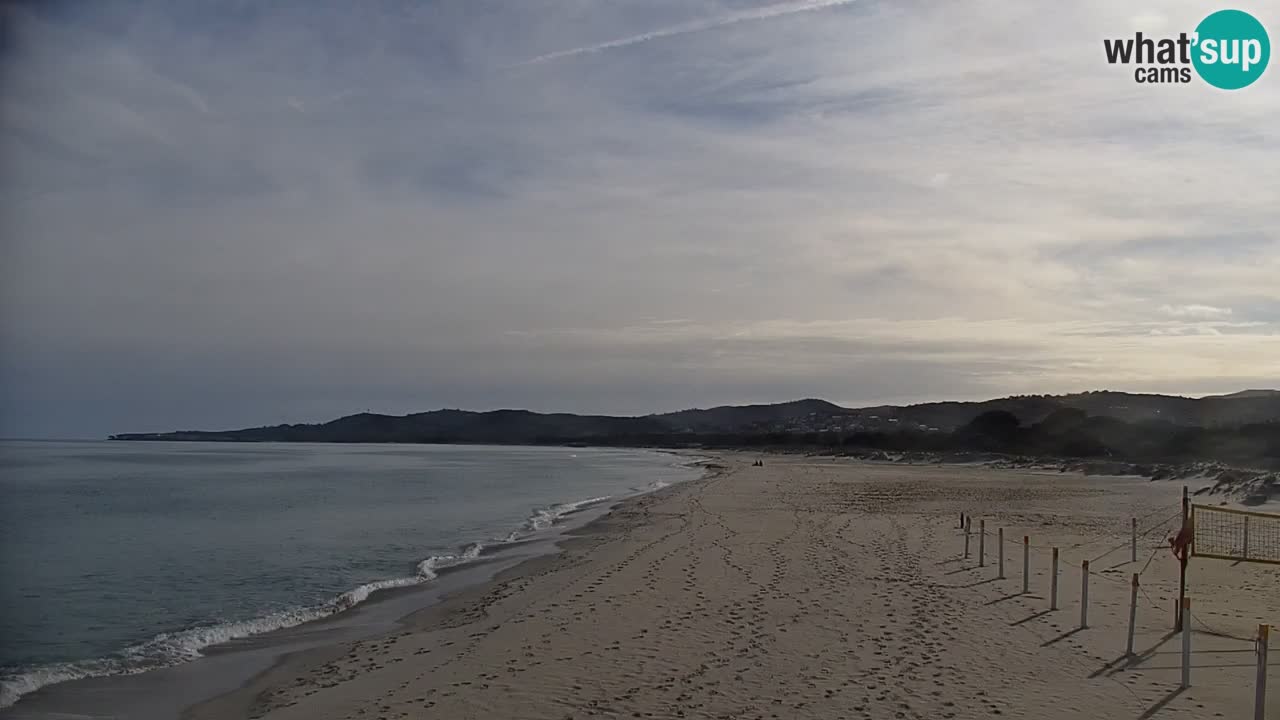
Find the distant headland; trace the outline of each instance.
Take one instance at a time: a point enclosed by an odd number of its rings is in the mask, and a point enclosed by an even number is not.
[[[1159,461],[1215,460],[1270,465],[1280,463],[1280,390],[1248,390],[1238,393],[1200,398],[1105,391],[1060,395],[1013,396],[978,402],[938,402],[913,405],[848,408],[814,398],[776,404],[727,406],[631,417],[502,410],[483,412],[448,409],[399,416],[361,413],[318,424],[289,424],[233,430],[117,434],[111,440],[150,441],[520,444],[696,447],[857,447],[899,451],[948,452],[986,452]]]

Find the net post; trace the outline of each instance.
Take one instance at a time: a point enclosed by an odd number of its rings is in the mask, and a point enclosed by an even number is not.
[[[1081,608],[1080,629],[1087,629],[1089,588],[1089,560],[1083,560],[1081,567],[1082,576],[1081,597]]]
[[[1257,650],[1257,678],[1256,683],[1254,720],[1265,720],[1266,706],[1266,687],[1268,656],[1269,634],[1270,626],[1266,624],[1261,624],[1258,629]]]
[[[1181,689],[1190,688],[1191,654],[1191,630],[1190,615],[1191,599],[1183,597],[1180,603],[1180,615],[1182,619],[1181,633],[1182,637],[1182,648]]]
[[[1179,600],[1176,619],[1175,629],[1182,630],[1190,623],[1185,622],[1184,609],[1188,602],[1186,596],[1186,578],[1189,548],[1184,547],[1180,560],[1179,591]],[[1189,526],[1189,500],[1188,487],[1184,485],[1182,491],[1181,528],[1185,532]],[[1184,671],[1184,675],[1189,673],[1189,667]],[[1189,645],[1189,636],[1185,641]]]
[[[1050,610],[1058,610],[1058,578],[1059,556],[1059,549],[1055,547],[1052,550],[1051,597],[1051,601]]]

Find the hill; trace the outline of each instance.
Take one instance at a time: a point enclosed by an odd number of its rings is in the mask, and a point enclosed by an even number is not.
[[[181,431],[153,434],[128,434],[112,436],[113,440],[135,440],[325,442],[370,443],[388,442],[411,443],[456,443],[523,444],[561,443],[642,434],[665,433],[669,428],[656,421],[646,418],[541,414],[525,410],[503,410],[480,412],[447,409],[401,416],[364,413],[343,417],[326,423],[282,425],[223,431]]]
[[[859,412],[866,413],[873,412],[917,425],[924,425],[950,431],[967,423],[982,413],[999,410],[1014,413],[1025,423],[1036,423],[1063,408],[1079,409],[1092,416],[1107,417],[1128,422],[1162,421],[1182,425],[1206,427],[1237,425],[1280,420],[1280,391],[1251,390],[1232,395],[1208,397],[1199,399],[1177,396],[1098,391],[1056,396],[1016,396],[980,402],[945,402],[896,407],[867,408]]]
[[[708,409],[694,409],[649,416],[670,431],[698,433],[707,432],[741,431],[755,429],[766,431],[775,429],[782,425],[802,423],[814,418],[857,418],[858,411],[845,408],[823,400],[807,399],[798,401],[766,405],[725,406]]]
[[[1219,399],[1261,398],[1273,398],[1280,397],[1280,390],[1266,389],[1250,389],[1231,394],[1214,396],[1208,396],[1208,398]]]
[[[929,432],[952,432],[986,413],[999,411],[1014,414],[1024,426],[1039,423],[1064,408],[1082,411],[1089,417],[1109,418],[1129,423],[1162,422],[1175,425],[1208,428],[1280,421],[1280,390],[1250,390],[1235,394],[1202,398],[1100,391],[1057,396],[1044,395],[1014,396],[978,402],[940,402],[911,405],[846,408],[823,400],[809,399],[783,403],[716,407],[634,417],[542,413],[510,409],[482,412],[448,409],[398,416],[362,412],[320,424],[281,425],[222,431],[190,431],[115,435],[112,439],[127,440],[151,439],[343,442],[483,442],[514,443],[557,440],[564,441],[648,434],[787,433],[919,430]]]
[[[851,446],[903,451],[1025,453],[1071,457],[1121,457],[1131,459],[1213,459],[1227,461],[1280,458],[1280,391],[1251,390],[1229,395],[1200,398],[1102,391],[1056,396],[1015,396],[979,402],[942,402],[903,406],[847,408],[816,398],[776,404],[713,407],[636,417],[540,413],[510,409],[482,412],[448,409],[399,416],[361,413],[318,424],[291,424],[222,431],[115,434],[112,440],[445,443],[526,444],[585,444],[627,446]]]

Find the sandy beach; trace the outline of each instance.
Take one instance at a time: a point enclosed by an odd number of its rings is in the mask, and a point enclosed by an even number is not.
[[[979,467],[870,464],[802,457],[765,457],[765,467],[750,466],[755,456],[728,456],[718,473],[625,502],[563,544],[563,552],[531,561],[405,620],[401,629],[381,638],[292,656],[242,690],[192,708],[189,718],[357,719],[782,718],[1253,718],[1254,661],[1252,636],[1261,621],[1280,625],[1280,573],[1272,566],[1193,559],[1189,578],[1194,634],[1192,688],[1179,692],[1181,638],[1171,633],[1179,567],[1166,543],[1175,525],[1182,485],[1138,479],[995,470]],[[965,560],[960,512],[986,522],[986,566],[979,567],[976,535]],[[1124,659],[1131,575],[1142,572],[1134,658]],[[1050,547],[1061,548],[1059,610],[1049,611]],[[1280,718],[1280,663],[1272,641],[1271,706],[1266,718]],[[1088,627],[1080,630],[1081,560],[1090,560]],[[1022,536],[1031,537],[1029,593],[1022,593]],[[1140,517],[1139,562],[1130,561],[1129,528]],[[1005,579],[998,579],[998,529],[1005,529]]]

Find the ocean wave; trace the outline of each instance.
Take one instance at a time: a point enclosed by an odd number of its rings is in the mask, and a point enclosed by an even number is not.
[[[85,678],[129,673],[127,669],[120,666],[117,661],[102,659],[71,663],[62,663],[44,666],[0,678],[0,708],[10,707],[21,697],[48,685]],[[144,668],[134,672],[141,672]]]
[[[656,491],[670,486],[673,482],[662,480],[657,480],[642,487],[632,487],[631,491],[638,494],[643,494]]]
[[[214,645],[292,627],[331,616],[354,607],[379,590],[419,584],[435,577],[421,575],[389,579],[363,584],[340,594],[321,604],[288,609],[255,618],[202,625],[174,632],[161,633],[145,642],[129,647],[112,657],[49,665],[20,670],[0,678],[0,708],[11,706],[24,695],[49,685],[72,680],[115,675],[134,674],[188,662],[201,657],[204,649]]]
[[[130,647],[111,657],[17,669],[0,676],[0,708],[10,707],[23,696],[52,684],[95,677],[134,674],[188,662],[201,657],[205,648],[235,640],[289,628],[344,612],[364,602],[373,594],[382,590],[412,586],[435,580],[440,570],[466,565],[480,558],[486,543],[470,543],[455,553],[431,556],[417,563],[415,575],[369,582],[346,591],[321,604],[289,609],[250,619],[215,623],[157,635],[145,642]],[[564,517],[610,501],[612,496],[600,496],[574,502],[556,504],[536,509],[519,529],[489,544],[515,542],[552,527]]]
[[[419,563],[417,567],[419,577],[429,580],[436,579],[438,575],[437,571],[466,564],[474,561],[480,557],[485,545],[481,543],[472,543],[456,554],[432,556]]]
[[[570,503],[557,504],[538,509],[527,519],[523,528],[526,533],[542,531],[553,526],[564,517],[612,500],[612,496],[601,496]]]

